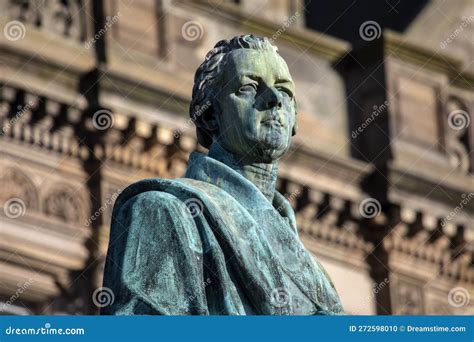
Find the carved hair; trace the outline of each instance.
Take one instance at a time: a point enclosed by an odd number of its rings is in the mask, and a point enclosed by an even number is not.
[[[216,86],[225,66],[227,54],[234,50],[241,49],[252,49],[259,50],[270,49],[278,53],[277,47],[272,45],[267,38],[262,38],[251,35],[241,35],[228,40],[222,40],[217,43],[212,50],[208,52],[203,63],[199,67],[195,73],[194,84],[189,112],[191,119],[196,123],[198,143],[207,148],[211,145],[212,141],[211,135],[202,124],[202,121],[213,114],[212,104],[220,88]]]

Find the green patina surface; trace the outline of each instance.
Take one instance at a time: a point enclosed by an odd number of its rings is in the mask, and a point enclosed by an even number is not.
[[[275,190],[279,159],[289,150],[292,135],[296,133],[296,107],[294,95],[294,85],[286,64],[267,40],[248,36],[241,36],[217,44],[197,71],[190,112],[197,128],[199,142],[210,150],[207,155],[195,152],[191,154],[185,178],[171,180],[156,178],[143,180],[128,187],[117,199],[113,213],[109,247],[103,284],[114,292],[115,302],[102,310],[102,314],[235,315],[287,315],[342,314],[343,310],[333,285],[321,265],[305,249],[298,237],[294,213],[286,198]]]

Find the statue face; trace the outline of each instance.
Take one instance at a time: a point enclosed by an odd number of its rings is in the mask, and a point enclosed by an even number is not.
[[[285,61],[278,54],[271,50],[238,49],[230,52],[221,80],[219,92],[216,98],[216,121],[217,129],[215,136],[220,144],[228,151],[242,158],[242,162],[259,163],[268,163],[278,159],[289,150],[295,119],[294,85]]]

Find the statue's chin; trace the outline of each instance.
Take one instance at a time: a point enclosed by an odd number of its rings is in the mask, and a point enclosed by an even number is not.
[[[268,162],[276,160],[280,158],[287,152],[288,148],[288,139],[286,139],[285,135],[278,130],[272,130],[267,134],[261,143],[261,153],[265,158]]]
[[[266,163],[270,163],[279,159],[286,153],[288,149],[286,145],[280,144],[281,145],[268,144],[262,143],[257,150],[255,157],[259,159],[257,162]]]
[[[289,142],[287,137],[279,132],[272,132],[272,133],[252,139],[246,139],[244,144],[245,148],[232,152],[237,156],[241,155],[241,159],[248,163],[271,163],[281,158],[289,150]]]

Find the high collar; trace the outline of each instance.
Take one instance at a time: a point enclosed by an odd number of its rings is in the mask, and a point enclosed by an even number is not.
[[[199,152],[192,152],[189,158],[188,168],[184,177],[203,181],[215,185],[228,193],[234,198],[248,211],[257,216],[262,209],[276,210],[283,218],[286,218],[291,227],[296,231],[296,225],[294,213],[289,203],[284,196],[275,190],[275,194],[272,204],[253,183],[225,163]]]
[[[275,195],[275,189],[278,171],[278,162],[276,161],[269,163],[253,163],[249,164],[243,161],[243,158],[228,151],[220,145],[218,141],[214,141],[210,146],[208,156],[223,163],[239,173],[255,185],[270,202],[272,202]]]

